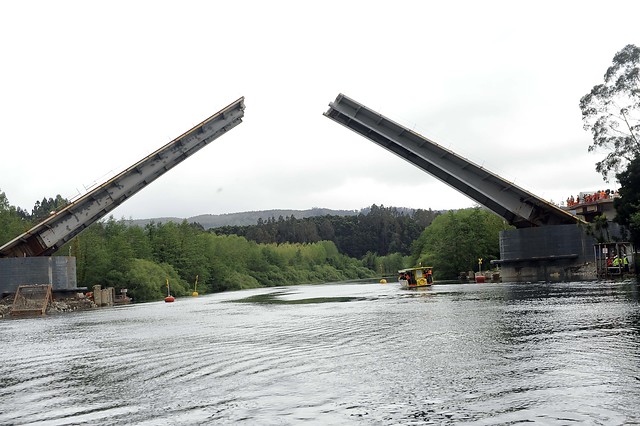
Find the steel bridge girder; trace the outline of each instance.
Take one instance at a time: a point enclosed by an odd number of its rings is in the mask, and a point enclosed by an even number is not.
[[[330,109],[324,115],[360,134],[416,166],[495,212],[516,227],[525,227],[584,222],[571,214],[485,169],[407,128],[402,126],[349,98],[341,94],[330,105]]]

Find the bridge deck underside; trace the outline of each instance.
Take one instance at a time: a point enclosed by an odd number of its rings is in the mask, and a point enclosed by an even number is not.
[[[339,95],[324,115],[360,134],[411,163],[493,211],[518,228],[581,222],[581,219],[530,193],[484,168],[479,166],[426,138],[398,124],[343,95]]]

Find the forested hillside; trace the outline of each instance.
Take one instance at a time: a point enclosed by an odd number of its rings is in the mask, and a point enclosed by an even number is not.
[[[430,226],[425,229],[413,245],[412,261],[414,264],[433,265],[436,269],[438,278],[455,279],[462,271],[479,271],[479,259],[483,260],[484,270],[492,269],[491,260],[500,259],[499,234],[502,230],[513,229],[504,219],[483,208],[470,208],[456,211],[452,211],[439,215]]]
[[[260,219],[295,216],[297,218],[303,218],[328,215],[337,216],[350,216],[357,215],[359,211],[353,210],[336,210],[320,208],[314,208],[306,210],[275,209],[273,210],[253,211],[221,214],[204,214],[187,218],[168,217],[126,220],[126,223],[132,225],[145,226],[150,223],[166,223],[171,221],[179,223],[185,220],[190,223],[198,223],[206,230],[219,227],[228,226],[241,226],[256,225]]]
[[[294,216],[258,218],[256,225],[219,227],[206,230],[200,223],[179,222],[149,223],[144,226],[132,226],[129,221],[109,218],[92,225],[60,249],[57,254],[76,256],[78,286],[91,288],[94,284],[124,288],[138,301],[157,300],[163,297],[166,280],[170,280],[173,293],[178,296],[191,293],[197,276],[198,291],[203,293],[246,288],[325,282],[396,274],[399,269],[420,263],[434,266],[436,279],[454,279],[459,272],[475,269],[477,258],[484,258],[488,267],[490,260],[499,257],[498,232],[508,227],[501,218],[481,208],[468,209],[443,213],[430,210],[413,210],[373,205],[357,214],[341,216],[329,214],[298,219]],[[0,192],[0,245],[28,229],[52,211],[63,206],[66,201],[59,196],[36,202],[31,213],[11,206],[4,193]]]
[[[95,284],[120,288],[127,288],[135,300],[156,300],[162,297],[166,278],[170,280],[173,293],[179,296],[192,292],[198,276],[198,291],[202,293],[249,288],[324,282],[371,277],[375,275],[373,271],[364,267],[361,261],[342,255],[331,241],[324,241],[311,244],[260,244],[235,235],[216,235],[206,232],[199,225],[183,223],[150,224],[145,227],[128,226],[123,222],[110,218],[88,228],[60,250],[61,254],[70,254],[76,257],[78,285],[90,287]]]
[[[343,216],[327,215],[300,219],[293,216],[261,218],[256,225],[246,226],[230,226],[220,227],[210,230],[218,235],[238,235],[259,243],[311,243],[328,240],[333,241],[340,252],[354,258],[361,258],[370,251],[382,257],[395,252],[404,255],[410,255],[412,244],[439,213],[431,210],[411,210],[373,205],[354,216]]]
[[[127,225],[124,220],[118,221],[111,217],[92,225],[60,249],[57,254],[76,256],[78,286],[90,288],[97,284],[128,289],[131,296],[138,301],[157,300],[163,297],[166,280],[170,281],[173,295],[190,294],[198,278],[198,291],[202,293],[248,288],[334,281],[372,277],[377,274],[364,266],[362,261],[341,254],[332,241],[319,241],[311,243],[258,243],[236,235],[217,235],[207,232],[197,223],[151,223],[143,227]],[[0,245],[5,243],[31,227],[52,211],[65,205],[66,201],[59,197],[36,202],[32,213],[12,206],[4,193],[0,191]]]

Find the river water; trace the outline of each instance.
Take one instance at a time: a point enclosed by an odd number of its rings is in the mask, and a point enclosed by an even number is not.
[[[0,425],[180,425],[235,424],[268,425],[310,424],[333,425],[486,424],[627,424],[640,422],[640,311],[636,281],[541,284],[441,284],[427,290],[402,290],[396,284],[350,283],[251,290],[179,299],[174,304],[148,303],[30,319],[0,320]]]

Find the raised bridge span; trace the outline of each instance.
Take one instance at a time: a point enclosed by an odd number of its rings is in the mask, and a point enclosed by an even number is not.
[[[582,219],[525,190],[482,167],[466,159],[409,129],[400,125],[340,93],[324,115],[372,141],[416,166],[496,213],[517,228],[537,227],[541,226],[585,223]]]
[[[59,249],[62,245],[93,223],[100,219],[149,184],[181,162],[242,122],[244,114],[244,98],[242,97],[117,175],[84,195],[14,239],[0,247],[0,257],[22,257],[49,256]]]

